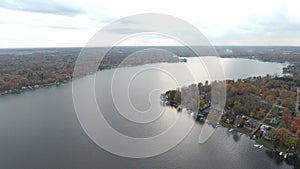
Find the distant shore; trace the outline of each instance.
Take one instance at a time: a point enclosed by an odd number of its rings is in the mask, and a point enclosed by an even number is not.
[[[40,87],[51,85],[55,83],[64,83],[72,78],[75,63],[79,55],[81,50],[86,48],[45,48],[25,49],[0,49],[0,95],[14,94],[18,94],[24,91],[34,89],[37,84]],[[137,46],[139,47],[132,46],[130,47],[114,47],[108,52],[106,57],[102,61],[99,70],[109,69],[118,66],[124,59],[133,54],[139,53],[141,55],[145,56],[146,60],[136,59],[132,59],[128,65],[136,65],[148,63],[157,63],[161,60],[155,60],[158,58],[163,59],[164,62],[169,62],[164,59],[175,61],[173,55],[175,55],[179,58],[197,57],[191,49],[185,46]],[[283,62],[295,63],[284,70],[284,72],[292,74],[300,70],[299,65],[300,52],[300,47],[277,46],[279,47],[269,46],[264,47],[260,46],[215,46],[216,51],[221,58],[236,58],[255,59],[261,61],[284,63]],[[147,56],[147,49],[150,53],[154,47],[160,50],[157,51],[170,51],[170,57],[160,57],[159,52],[156,56],[153,52],[150,54],[154,54],[155,58]],[[194,48],[205,51],[205,49],[213,47],[205,47],[195,46]],[[103,47],[98,50],[107,50],[107,48]],[[204,51],[203,56],[207,56],[209,53],[206,55]]]

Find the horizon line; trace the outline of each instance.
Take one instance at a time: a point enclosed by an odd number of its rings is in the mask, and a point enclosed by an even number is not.
[[[221,44],[219,45],[210,45],[213,47],[300,47],[300,43],[299,45],[283,45],[285,44],[280,45],[268,44],[270,45],[260,44],[241,44],[243,45],[235,44]],[[90,47],[82,46],[51,46],[53,47],[47,46],[49,47],[0,47],[0,50],[5,49],[42,49],[59,48],[88,48]],[[94,46],[97,47],[182,47],[185,45],[143,45],[139,46],[129,45],[123,45],[119,46]],[[202,46],[200,45],[188,45],[191,46]]]

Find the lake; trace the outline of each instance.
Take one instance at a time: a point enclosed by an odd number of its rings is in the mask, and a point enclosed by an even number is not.
[[[96,168],[115,169],[123,168],[166,169],[183,168],[194,169],[230,169],[234,168],[249,169],[257,168],[270,169],[276,168],[281,169],[294,168],[285,163],[284,159],[276,158],[273,153],[264,148],[258,149],[253,147],[254,141],[245,136],[238,133],[233,133],[224,128],[218,128],[209,140],[203,144],[198,144],[198,138],[203,124],[196,123],[183,141],[169,151],[154,157],[139,159],[124,158],[110,153],[97,146],[87,135],[81,127],[74,109],[72,95],[72,83],[68,83],[62,86],[45,88],[26,92],[19,95],[12,95],[0,97],[0,162],[1,168],[17,169],[46,168],[74,169],[79,168],[92,169]],[[185,111],[178,113],[175,109],[161,105],[159,101],[159,96],[161,92],[200,81],[208,80],[209,76],[201,66],[197,58],[188,58],[188,63],[162,63],[106,70],[97,72],[95,81],[97,102],[105,118],[112,127],[119,132],[132,137],[143,138],[157,135],[170,127],[178,116],[185,118],[187,122],[194,123],[194,119]],[[253,60],[232,58],[220,59],[225,73],[225,78],[234,79],[271,74],[282,74],[283,64],[263,62]],[[128,99],[136,110],[153,113],[157,113],[157,118],[151,123],[147,123],[151,121],[151,116],[146,123],[134,123],[117,112],[131,109],[127,107]],[[92,76],[88,76],[77,80],[73,83],[79,83],[83,88],[87,87],[85,81]],[[131,117],[135,120],[144,120],[137,117]],[[121,102],[126,95],[130,98],[125,100]],[[125,89],[129,94],[124,93]]]

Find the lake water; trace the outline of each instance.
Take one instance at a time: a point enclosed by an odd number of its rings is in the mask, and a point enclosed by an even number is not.
[[[14,169],[50,168],[71,169],[81,168],[90,169],[98,168],[105,169],[133,168],[158,169],[172,169],[177,168],[194,169],[230,169],[234,168],[249,169],[259,168],[268,169],[285,169],[293,167],[286,164],[284,160],[274,157],[274,154],[266,149],[257,149],[253,147],[254,141],[241,134],[228,132],[226,128],[219,128],[205,144],[198,144],[198,137],[203,125],[196,123],[183,141],[169,151],[154,157],[142,159],[133,159],[120,157],[103,150],[92,141],[86,134],[79,123],[74,109],[72,97],[72,84],[68,83],[63,86],[57,87],[44,88],[15,95],[0,97],[0,162],[1,168]],[[157,135],[167,129],[179,115],[192,123],[194,119],[186,112],[179,113],[174,109],[162,106],[159,102],[159,92],[152,92],[153,99],[149,101],[148,94],[154,89],[161,91],[192,83],[196,81],[204,81],[210,78],[208,74],[203,73],[197,58],[189,58],[187,63],[163,63],[99,71],[96,80],[96,94],[97,102],[104,116],[113,128],[123,134],[134,137],[149,137]],[[272,63],[243,59],[221,59],[224,69],[226,78],[233,79],[270,74],[281,74],[283,65],[278,63]],[[137,110],[159,112],[163,110],[156,120],[151,123],[140,124],[131,122],[118,113],[118,107],[125,110],[127,103],[120,103],[116,107],[112,102],[111,89],[113,89],[115,97],[122,98],[124,94],[122,89],[128,89],[130,102]],[[75,81],[85,87],[85,81],[89,76]],[[188,67],[193,75],[191,79],[184,68]],[[134,76],[130,85],[126,86],[129,81],[128,77]],[[176,80],[161,70],[167,70]],[[114,81],[110,83],[112,76]]]

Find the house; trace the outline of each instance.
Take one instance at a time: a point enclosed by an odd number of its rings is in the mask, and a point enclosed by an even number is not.
[[[228,114],[226,113],[228,112],[224,109],[223,108],[222,115]]]
[[[277,125],[278,125],[280,121],[279,120],[279,119],[275,117],[271,119],[270,122],[271,123]]]
[[[228,124],[230,124],[234,122],[234,120],[230,118],[227,118],[225,122]]]
[[[244,123],[244,121],[242,117],[243,116],[237,116],[235,120],[234,121],[234,126],[237,127],[242,127]]]
[[[262,135],[263,138],[267,140],[272,141],[276,140],[275,136],[270,133],[270,131],[264,131]]]
[[[261,125],[260,130],[264,132],[265,132],[272,129],[270,126],[266,125],[262,124],[264,125]]]
[[[263,125],[265,124],[261,125],[260,130],[261,134],[262,132],[262,137],[267,140],[272,141],[274,141],[276,139],[274,135],[272,135],[270,131],[271,131],[272,127],[271,127],[267,125]]]
[[[248,116],[242,115],[242,117],[244,120],[248,120],[250,118],[246,117]]]
[[[255,125],[255,120],[251,119],[248,119],[246,122],[246,123],[249,127],[253,128],[257,127]]]

